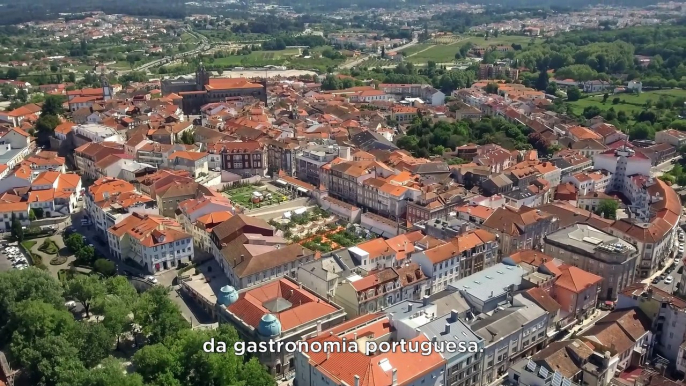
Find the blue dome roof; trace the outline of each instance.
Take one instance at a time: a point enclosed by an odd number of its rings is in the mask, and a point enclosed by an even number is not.
[[[231,286],[228,285],[221,287],[219,296],[218,297],[218,303],[224,306],[228,306],[234,303],[238,300],[239,296],[238,292]]]
[[[281,325],[278,319],[272,314],[265,314],[261,319],[258,326],[258,332],[261,336],[268,337],[275,337],[281,335]]]

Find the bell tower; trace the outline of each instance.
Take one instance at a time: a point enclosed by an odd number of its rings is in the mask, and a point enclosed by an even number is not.
[[[111,100],[113,95],[113,91],[111,87],[107,78],[104,73],[104,68],[101,72],[100,81],[101,81],[101,85],[103,92],[103,97],[104,101]]]
[[[210,78],[209,74],[206,70],[202,62],[200,62],[196,71],[196,89],[197,91],[201,91],[205,89],[205,86],[209,84],[209,80]]]

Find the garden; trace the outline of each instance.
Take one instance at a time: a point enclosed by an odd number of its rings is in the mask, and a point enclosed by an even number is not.
[[[283,232],[283,236],[291,241],[311,250],[326,253],[340,248],[353,246],[367,239],[357,234],[352,226],[346,228],[337,224],[337,217],[318,207],[317,207],[303,213],[297,214],[292,214],[289,218],[285,218],[269,221],[270,225]]]
[[[116,265],[112,262],[102,257],[97,256],[95,249],[92,245],[86,245],[85,241],[86,241],[85,237],[78,233],[72,233],[64,237],[64,244],[75,256],[74,266],[80,266],[92,269],[96,272],[98,272],[105,276],[114,276],[116,273]]]
[[[266,187],[262,184],[242,184],[240,185],[235,185],[225,188],[223,192],[232,202],[248,209],[258,208],[262,206],[281,203],[289,200],[289,197],[277,192],[268,191]]]

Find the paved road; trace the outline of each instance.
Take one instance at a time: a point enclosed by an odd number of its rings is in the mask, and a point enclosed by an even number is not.
[[[655,166],[651,168],[651,175],[655,177],[658,177],[669,171],[673,168],[674,164],[671,163],[672,159]],[[681,157],[677,157],[673,159],[678,159]]]
[[[670,273],[665,272],[666,276],[672,276],[673,280],[671,284],[667,284],[663,281],[653,285],[669,293],[673,293],[676,290],[677,284],[681,279],[682,274],[678,273],[679,269],[683,267],[682,261],[684,256],[682,254],[681,258],[678,258],[674,270]]]
[[[159,66],[184,57],[195,56],[205,51],[209,50],[211,46],[208,40],[204,35],[200,34],[188,29],[188,33],[195,36],[200,42],[198,47],[190,51],[185,52],[177,54],[172,57],[166,56],[164,57],[137,67],[132,70],[125,70],[119,72],[126,73],[132,71],[144,71],[150,68]]]
[[[357,59],[347,63],[338,66],[339,69],[350,69],[369,59],[378,56],[371,53],[371,55],[364,55]],[[397,52],[408,48],[418,43],[417,39],[413,39],[412,41],[402,46],[397,47],[392,50]]]

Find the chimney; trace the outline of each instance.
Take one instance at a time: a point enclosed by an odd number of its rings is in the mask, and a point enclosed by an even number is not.
[[[397,370],[398,369],[394,368],[392,370],[392,384],[393,386],[397,385]]]
[[[354,340],[357,340],[357,332],[354,332],[354,337],[353,335]]]
[[[327,362],[330,358],[330,350],[326,350],[326,356]]]
[[[411,303],[409,303],[408,306],[408,312],[411,312],[412,310],[412,308],[413,304]]]
[[[423,306],[427,306],[429,303],[429,296],[423,296],[422,301]]]
[[[355,375],[354,378],[354,386],[359,386],[360,380],[360,379],[359,375]]]
[[[445,334],[450,334],[450,323],[446,323],[445,326]]]
[[[318,335],[320,332],[321,334],[322,328],[322,324],[321,320],[319,321],[317,321],[317,323],[316,327]]]
[[[451,309],[451,320],[452,322],[456,322],[458,319],[458,311],[453,309],[452,311]]]

